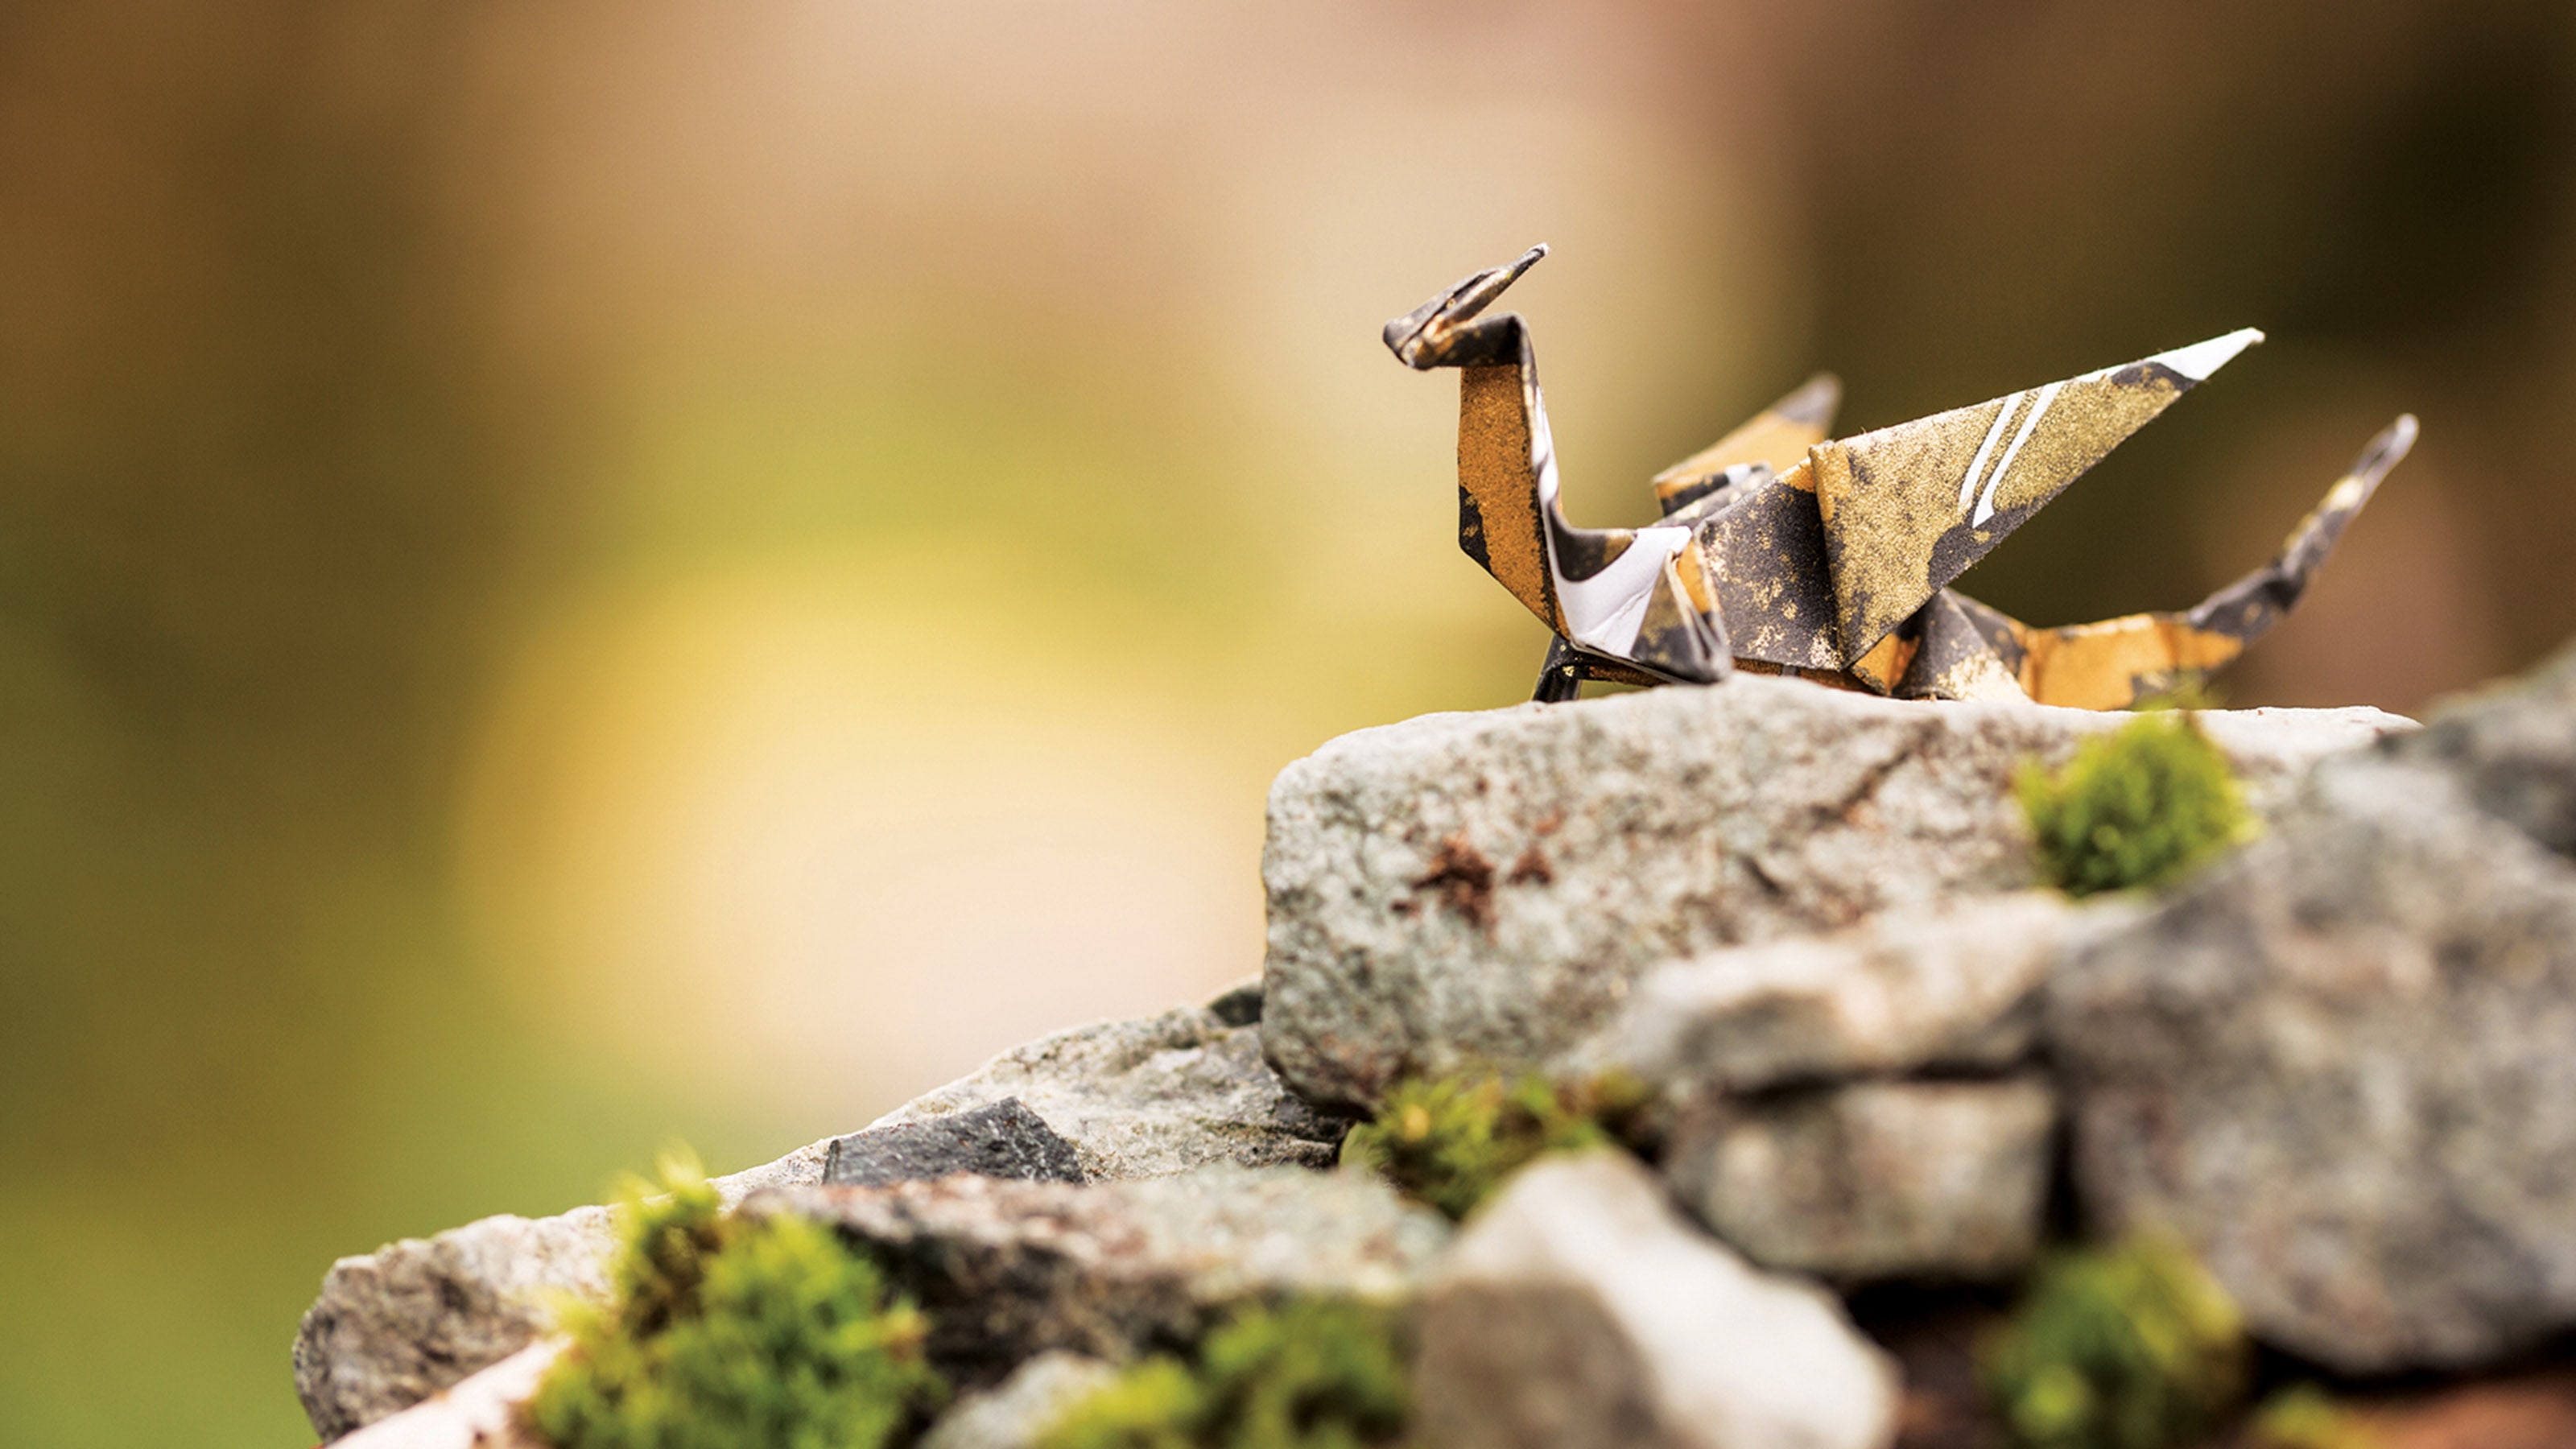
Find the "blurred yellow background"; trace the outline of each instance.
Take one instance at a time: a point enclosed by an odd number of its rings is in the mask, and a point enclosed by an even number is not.
[[[1261,795],[1279,765],[1350,727],[1525,698],[1544,635],[1453,547],[1453,383],[1391,362],[1376,328],[1466,271],[1553,243],[1512,303],[1533,319],[1577,521],[1641,521],[1645,478],[1822,366],[1847,379],[1846,430],[1899,420],[2252,323],[2274,339],[2119,454],[1965,583],[2034,623],[2183,605],[2258,560],[2390,414],[2415,409],[2426,432],[2297,616],[2224,683],[2232,703],[2419,703],[2534,657],[2576,627],[2567,558],[2576,533],[2576,26],[2545,0],[2145,5],[1092,3],[80,3],[0,9],[0,1143],[0,1443],[305,1444],[286,1344],[329,1259],[494,1212],[559,1210],[678,1135],[726,1169],[841,1131],[1044,1030],[1199,997],[1259,967]]]

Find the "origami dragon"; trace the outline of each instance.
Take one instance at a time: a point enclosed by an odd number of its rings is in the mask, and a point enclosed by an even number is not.
[[[1519,315],[1484,310],[1548,250],[1539,245],[1509,265],[1475,273],[1384,328],[1384,342],[1410,368],[1460,368],[1460,547],[1556,633],[1535,691],[1541,702],[1572,698],[1585,678],[1643,684],[1716,682],[1734,669],[1795,675],[1908,699],[2022,699],[2111,710],[2200,679],[2239,655],[2291,609],[2348,524],[2416,438],[2416,419],[2404,414],[2375,438],[2270,561],[2191,608],[2047,629],[2024,624],[1946,587],[2113,448],[2262,335],[2251,328],[2119,366],[1845,439],[1828,439],[1840,384],[1821,374],[1708,448],[1655,476],[1662,520],[1637,529],[1580,529],[1567,524],[1529,330]]]

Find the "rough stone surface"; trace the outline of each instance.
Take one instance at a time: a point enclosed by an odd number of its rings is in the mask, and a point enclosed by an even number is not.
[[[1876,1449],[1893,1436],[1897,1386],[1891,1363],[1852,1328],[1836,1299],[1811,1285],[1756,1270],[1683,1220],[1648,1171],[1614,1150],[1543,1161],[1519,1174],[1470,1224],[1433,1278],[1420,1309],[1416,1420],[1427,1442],[1510,1449]]]
[[[292,1353],[297,1389],[317,1433],[327,1441],[411,1405],[528,1346],[546,1329],[546,1296],[555,1291],[604,1296],[614,1235],[610,1211],[595,1206],[544,1220],[498,1215],[423,1239],[405,1239],[366,1256],[340,1259],[326,1276],[320,1297],[305,1315]]]
[[[347,1449],[552,1449],[522,1423],[520,1413],[563,1348],[561,1340],[547,1339],[531,1344],[422,1401],[379,1420],[339,1442]]]
[[[2078,906],[2052,890],[1979,898],[1948,910],[1880,917],[1845,932],[1712,951],[1651,970],[1637,981],[1602,1042],[1581,1054],[1584,1063],[1622,1067],[1653,1083],[1743,1093],[1785,1083],[1936,1068],[1994,1070],[2023,1059],[2036,1042],[2038,994],[2062,954],[2079,939],[2133,918],[2139,907],[2125,900]]]
[[[1251,1169],[1222,1164],[1181,1175],[1084,1186],[962,1177],[876,1189],[818,1187],[759,1194],[745,1202],[745,1213],[797,1213],[830,1224],[877,1259],[932,1317],[932,1358],[965,1383],[989,1382],[1030,1354],[1058,1348],[1116,1360],[1157,1345],[1187,1343],[1231,1306],[1298,1292],[1393,1300],[1407,1295],[1450,1235],[1446,1221],[1370,1178],[1287,1167]]]
[[[1809,1272],[1840,1281],[1994,1279],[2014,1274],[2032,1261],[2040,1239],[2049,1188],[2055,1099],[2044,1080],[2028,1077],[1997,1081],[1876,1081],[1792,1092],[1751,1102],[1715,1104],[1684,1119],[1668,1144],[1665,1172],[1683,1202],[1726,1241],[1765,1267]]]
[[[1099,1023],[1051,1036],[1002,1054],[974,1074],[908,1103],[873,1126],[920,1123],[1016,1097],[1073,1146],[1087,1177],[1099,1181],[1175,1174],[1210,1164],[1330,1166],[1346,1123],[1319,1114],[1290,1092],[1262,1057],[1259,992],[1238,988],[1203,1008],[1186,1008],[1139,1020]]]
[[[2576,856],[2576,647],[2569,647],[2524,676],[2450,701],[2432,716],[2421,733],[2390,743],[2389,758],[2436,767],[2460,782],[2475,805],[2503,819],[2559,855]]]
[[[545,1219],[494,1216],[423,1239],[404,1239],[369,1254],[339,1259],[325,1276],[320,1294],[302,1320],[292,1354],[297,1392],[317,1433],[326,1441],[395,1413],[523,1349],[546,1329],[548,1300],[558,1293],[600,1298],[608,1292],[608,1266],[615,1247],[614,1215],[607,1207],[587,1206]],[[820,1181],[829,1141],[808,1145],[772,1163],[713,1180],[728,1204],[762,1188]]]
[[[1016,1098],[1006,1097],[992,1104],[924,1120],[876,1127],[832,1141],[822,1181],[835,1186],[883,1186],[902,1181],[931,1180],[960,1172],[1002,1178],[1080,1183],[1086,1180],[1074,1148]]]
[[[2240,1302],[2258,1336],[2349,1372],[2466,1364],[2498,1357],[2576,1323],[2576,866],[2547,847],[2559,830],[2547,809],[2478,808],[2509,761],[2549,751],[2497,741],[2538,739],[2544,712],[2532,696],[2502,694],[2444,722],[2442,740],[2368,752],[2322,765],[2272,835],[2184,887],[2148,919],[2079,955],[2050,988],[2046,1032],[2070,1093],[2077,1184],[2087,1210],[2107,1227],[2158,1221],[2181,1231]]]
[[[1256,983],[1227,991],[1206,1007],[1078,1028],[1005,1053],[975,1073],[889,1113],[869,1130],[933,1122],[1015,1098],[1070,1145],[1086,1177],[1112,1179],[1183,1172],[1208,1163],[1331,1165],[1345,1124],[1317,1114],[1289,1092],[1262,1058],[1259,1036],[1262,994]],[[327,1440],[404,1407],[520,1349],[543,1330],[545,1301],[556,1292],[603,1295],[614,1232],[607,1208],[587,1207],[546,1219],[494,1217],[423,1240],[407,1240],[335,1264],[300,1329],[293,1354],[298,1391],[318,1433]],[[714,1180],[728,1205],[759,1189],[820,1183],[836,1139],[825,1139],[768,1164]]]
[[[1742,673],[1717,686],[1667,688],[1573,703],[1427,717],[1344,736],[1284,770],[1271,791],[1263,869],[1269,912],[1264,1035],[1271,1062],[1313,1100],[1366,1106],[1407,1072],[1548,1064],[1601,1025],[1630,982],[1648,968],[1715,948],[1846,928],[1877,912],[2020,889],[2036,877],[2011,781],[2025,760],[2060,761],[2081,739],[2120,726],[2122,715],[2014,704],[1904,702]],[[2298,770],[2324,754],[2364,744],[2409,722],[2374,710],[2208,712],[2202,720],[2242,773],[2258,810],[2280,801]]]
[[[938,1421],[920,1442],[919,1449],[1035,1449],[1044,1435],[1075,1403],[1117,1378],[1118,1368],[1101,1360],[1067,1352],[1050,1351],[1026,1360],[996,1389],[966,1396]]]

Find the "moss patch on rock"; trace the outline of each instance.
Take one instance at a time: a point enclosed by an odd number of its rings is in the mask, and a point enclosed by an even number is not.
[[[2052,774],[2034,764],[2023,768],[2017,790],[2045,877],[2072,896],[2165,884],[2251,832],[2254,822],[2227,758],[2185,710],[2143,714],[2114,732],[2085,741],[2063,769]]]
[[[1354,1128],[1344,1140],[1340,1159],[1345,1166],[1382,1175],[1403,1192],[1456,1220],[1462,1219],[1515,1170],[1543,1154],[1615,1143],[1645,1104],[1644,1087],[1625,1077],[1609,1076],[1578,1084],[1556,1083],[1532,1074],[1509,1080],[1494,1072],[1407,1080],[1391,1091],[1373,1121]]]
[[[2249,1352],[2239,1311],[2225,1291],[2179,1243],[2162,1236],[2142,1233],[2112,1248],[2064,1253],[2043,1266],[2010,1323],[1983,1346],[1981,1367],[1988,1392],[2018,1442],[2030,1449],[2172,1449],[2207,1437],[2237,1407],[2245,1391]]]
[[[2314,1383],[2299,1383],[2272,1393],[2252,1415],[2243,1438],[2249,1449],[2378,1449],[2380,1439],[2367,1422]]]
[[[1337,1300],[1301,1300],[1277,1309],[1246,1309],[1207,1337],[1192,1364],[1161,1354],[1134,1365],[1113,1382],[1076,1404],[1041,1440],[1042,1449],[1352,1449],[1396,1442],[1410,1413],[1409,1374],[1392,1313],[1376,1306]]]
[[[799,1449],[877,1449],[920,1411],[945,1398],[945,1387],[922,1357],[926,1323],[911,1305],[890,1299],[878,1270],[824,1228],[787,1216],[749,1222],[722,1213],[715,1190],[693,1164],[665,1163],[663,1193],[647,1197],[640,1184],[626,1195],[626,1244],[615,1269],[613,1303],[567,1307],[563,1325],[573,1342],[528,1405],[528,1424],[562,1449],[732,1449],[746,1445],[792,1445]]]

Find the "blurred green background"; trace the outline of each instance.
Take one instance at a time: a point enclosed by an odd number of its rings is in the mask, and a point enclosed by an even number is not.
[[[2526,0],[2164,5],[1092,3],[67,3],[0,6],[0,1143],[0,1442],[33,1446],[305,1444],[286,1344],[329,1259],[494,1212],[559,1210],[679,1135],[729,1169],[842,1130],[1047,1028],[1184,1001],[1258,968],[1260,798],[1277,766],[1346,728],[1525,697],[1543,637],[1452,545],[1452,386],[1386,359],[1376,327],[1465,271],[1553,242],[1513,300],[1535,323],[1577,520],[1637,521],[1644,479],[1822,365],[1848,381],[1847,429],[1895,421],[2252,323],[2273,336],[1982,566],[1972,590],[2038,623],[2184,604],[2259,559],[2390,414],[2419,411],[2425,436],[2296,617],[2225,682],[2233,703],[2417,705],[2538,655],[2575,627],[2576,43],[2565,6]]]

